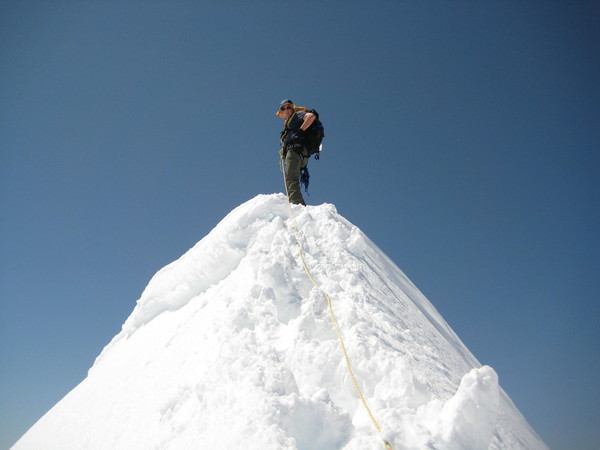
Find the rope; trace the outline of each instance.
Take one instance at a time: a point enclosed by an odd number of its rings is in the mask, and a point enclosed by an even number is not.
[[[381,434],[381,428],[368,405],[359,386],[353,370],[343,338],[342,334],[334,314],[331,298],[328,293],[323,290],[318,283],[314,280],[306,263],[302,249],[297,236],[296,237],[296,245],[298,249],[298,253],[307,277],[316,288],[323,293],[327,300],[328,309],[333,327],[335,331],[341,348],[343,352],[348,372],[352,380],[356,391],[377,432]],[[288,198],[288,205],[290,217],[292,221],[292,226],[296,234],[300,236],[300,231],[297,225],[289,199],[286,177],[285,166],[283,156],[280,160],[280,165],[284,179],[284,184]],[[383,441],[386,449],[392,450],[392,446],[385,438]]]

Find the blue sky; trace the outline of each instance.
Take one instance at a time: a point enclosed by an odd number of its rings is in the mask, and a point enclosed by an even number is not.
[[[497,370],[500,382],[532,426],[552,449],[598,449],[598,362],[599,188],[600,62],[599,6],[593,2],[449,1],[300,2],[148,2],[126,1],[78,2],[5,1],[0,8],[0,448],[8,447],[51,407],[81,381],[97,355],[121,327],[153,273],[188,250],[235,207],[258,194],[283,191],[277,151],[281,121],[273,114],[283,97],[318,110],[327,130],[322,160],[311,162],[310,204],[332,203],[391,257],[432,302],[477,358]]]

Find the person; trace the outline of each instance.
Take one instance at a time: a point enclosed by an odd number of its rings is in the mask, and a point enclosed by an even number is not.
[[[297,106],[289,99],[285,99],[281,103],[276,115],[284,120],[284,124],[280,140],[281,147],[280,154],[284,164],[283,170],[284,170],[286,189],[289,202],[293,204],[297,204],[306,205],[301,192],[300,181],[301,171],[307,166],[309,157],[308,152],[304,144],[304,135],[307,129],[312,125],[316,118],[314,113],[307,111],[307,108]]]

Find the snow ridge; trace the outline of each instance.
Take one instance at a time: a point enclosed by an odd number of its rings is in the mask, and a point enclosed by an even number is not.
[[[37,422],[13,448],[18,449],[184,449],[195,448],[349,450],[380,448],[383,437],[396,449],[528,449],[547,448],[498,385],[498,377],[492,368],[480,365],[427,299],[377,246],[329,204],[293,208],[302,238],[300,243],[312,275],[330,296],[361,389],[384,432],[378,436],[357,397],[330,322],[323,293],[311,284],[299,263],[286,198],[281,194],[259,195],[233,210],[217,227],[178,260],[163,268],[152,278],[122,330],[100,354],[86,379]]]

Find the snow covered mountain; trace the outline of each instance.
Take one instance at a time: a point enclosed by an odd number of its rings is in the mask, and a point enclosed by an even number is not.
[[[357,450],[384,448],[382,439],[389,441],[394,449],[547,449],[501,388],[494,370],[478,362],[435,309],[394,263],[356,227],[338,214],[332,204],[293,208],[293,220],[283,194],[260,195],[235,209],[187,253],[158,272],[150,282],[121,331],[104,349],[84,380],[50,410],[15,444],[14,449],[248,449]],[[378,434],[355,389],[330,318],[324,292],[329,294],[360,389],[382,430]],[[312,285],[298,255],[299,243],[311,274],[322,289]]]

